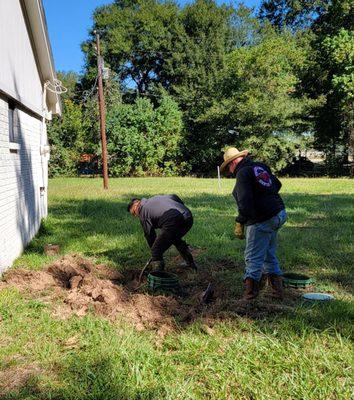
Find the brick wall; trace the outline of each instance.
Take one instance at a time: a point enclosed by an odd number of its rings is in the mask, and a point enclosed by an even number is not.
[[[10,151],[9,135],[8,104],[6,97],[0,96],[0,272],[10,265],[20,254],[39,229],[41,219],[47,215],[47,158],[40,155],[40,146],[46,142],[46,133],[42,134],[42,123],[40,119],[32,114],[22,109],[16,109],[17,115],[16,127],[18,135],[18,149]],[[45,191],[41,196],[40,189],[45,186]]]

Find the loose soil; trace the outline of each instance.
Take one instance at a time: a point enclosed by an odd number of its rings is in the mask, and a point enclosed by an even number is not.
[[[3,398],[10,393],[18,391],[21,388],[27,385],[30,380],[34,379],[42,373],[41,369],[35,364],[29,364],[27,365],[23,365],[13,366],[8,368],[3,371],[0,371],[0,398]]]
[[[230,292],[233,288],[220,278],[220,272],[232,272],[241,271],[242,267],[229,262],[202,269],[196,273],[174,264],[168,270],[178,275],[181,285],[181,292],[169,295],[151,294],[147,292],[145,276],[141,286],[138,281],[140,269],[127,270],[122,273],[106,265],[96,265],[90,260],[77,255],[66,255],[40,272],[21,269],[8,270],[3,276],[0,288],[15,287],[30,298],[34,297],[51,306],[52,313],[58,318],[65,319],[74,315],[83,316],[92,311],[111,320],[120,318],[134,324],[138,330],[148,329],[157,330],[159,336],[163,336],[170,331],[199,319],[212,326],[215,321],[222,319],[229,319],[240,315],[252,318],[262,318],[270,315],[292,311],[302,292],[298,290],[287,290],[286,300],[279,302],[271,300],[266,289],[258,300],[248,302],[238,299]],[[201,301],[202,293],[211,282],[214,287],[213,299],[208,305]]]

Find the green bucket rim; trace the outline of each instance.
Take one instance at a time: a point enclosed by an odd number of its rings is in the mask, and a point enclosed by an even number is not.
[[[150,289],[154,291],[157,290],[167,291],[171,291],[175,290],[179,288],[179,281],[177,276],[171,273],[166,272],[162,271],[153,271],[155,272],[151,272],[148,276],[148,285]]]
[[[171,278],[175,279],[179,280],[178,279],[177,275],[174,274],[169,272],[161,271],[151,271],[148,276],[150,276],[154,278],[154,279],[158,278],[162,279],[166,279]]]
[[[305,287],[311,285],[309,284],[313,283],[313,279],[310,277],[304,274],[292,272],[288,272],[283,274],[283,282],[285,286],[301,287]]]

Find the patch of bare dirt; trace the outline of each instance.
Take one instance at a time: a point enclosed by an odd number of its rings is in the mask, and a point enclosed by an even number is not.
[[[7,368],[3,371],[0,371],[0,398],[12,392],[18,391],[23,387],[27,385],[30,380],[41,374],[41,369],[35,364],[31,364],[27,365],[20,365]]]
[[[14,286],[20,290],[27,291],[41,291],[50,288],[55,287],[56,283],[52,275],[49,274],[45,271],[33,271],[22,269],[15,269],[5,273],[3,277],[3,280],[5,283],[4,287],[9,286]]]
[[[123,274],[115,269],[105,265],[96,265],[91,261],[78,255],[67,255],[52,264],[43,271],[30,271],[22,269],[11,270],[4,274],[1,287],[15,286],[21,291],[38,298],[51,305],[54,314],[57,318],[66,319],[73,315],[83,316],[91,311],[111,319],[122,318],[136,326],[138,330],[149,329],[156,330],[158,335],[162,337],[167,333],[176,328],[178,324],[187,324],[197,319],[203,319],[207,325],[212,326],[212,321],[231,318],[240,315],[252,318],[262,318],[267,316],[292,311],[301,293],[287,290],[287,296],[284,302],[278,302],[271,300],[266,289],[257,301],[247,302],[239,299],[234,294],[232,285],[219,277],[221,272],[240,272],[242,267],[229,262],[210,267],[202,268],[196,273],[177,265],[170,266],[169,271],[179,276],[181,287],[181,292],[169,296],[161,295],[152,295],[146,292],[146,285],[141,285],[137,291],[140,270],[127,270]],[[213,301],[208,304],[201,302],[201,295],[210,282],[214,288]]]

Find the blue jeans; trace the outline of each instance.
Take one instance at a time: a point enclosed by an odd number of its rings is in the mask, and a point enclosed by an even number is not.
[[[283,275],[276,255],[276,249],[277,245],[276,241],[277,237],[277,233],[281,226],[285,223],[287,216],[286,211],[282,210],[275,216],[270,219],[260,223],[249,225],[245,227],[246,238],[245,259],[246,265],[244,279],[251,278],[257,281],[260,281],[262,274],[268,274]]]

